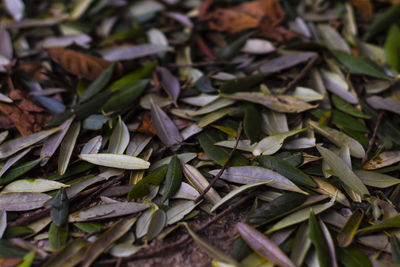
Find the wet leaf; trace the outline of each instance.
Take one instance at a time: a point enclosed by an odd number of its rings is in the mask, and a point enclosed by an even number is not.
[[[237,224],[237,228],[241,236],[246,242],[255,252],[269,260],[273,261],[275,263],[280,266],[290,267],[295,266],[292,262],[282,251],[277,245],[266,236],[261,233],[252,227],[242,223]]]
[[[99,153],[97,154],[80,154],[79,157],[83,160],[97,165],[115,168],[125,169],[129,170],[142,169],[147,169],[150,165],[150,163],[142,159],[135,157],[127,155],[114,154],[104,153]]]

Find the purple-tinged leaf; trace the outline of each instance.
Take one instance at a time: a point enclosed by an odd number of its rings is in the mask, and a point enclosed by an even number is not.
[[[284,253],[279,247],[279,246],[272,241],[265,235],[258,231],[252,227],[243,223],[238,223],[237,228],[241,236],[244,240],[256,253],[265,258],[272,261],[280,266],[287,267],[293,267],[295,266],[291,260]]]
[[[174,123],[168,116],[159,106],[155,104],[151,98],[151,109],[152,121],[156,131],[157,135],[161,140],[167,147],[171,147],[173,149],[177,148],[177,145],[183,141],[183,139],[177,127]]]
[[[194,26],[192,22],[188,17],[183,14],[176,12],[165,12],[164,14],[169,17],[179,22],[185,26],[191,28]]]
[[[259,70],[264,73],[271,72],[276,72],[292,67],[308,60],[317,54],[314,52],[298,52],[300,53],[295,53],[281,56],[277,58],[275,58],[260,66]]]
[[[161,76],[161,82],[163,86],[167,92],[171,97],[175,106],[177,105],[177,101],[180,93],[180,85],[178,79],[174,76],[173,76],[169,70],[163,67],[159,67],[158,66],[157,71]]]
[[[19,21],[23,18],[25,6],[23,1],[21,0],[3,0],[3,4],[5,7],[8,13],[12,16],[15,21]]]
[[[11,39],[10,35],[7,30],[1,29],[0,30],[0,54],[4,56],[6,58],[10,60],[12,59],[13,55],[13,48]]]
[[[12,192],[8,193],[0,193],[0,209],[3,209],[7,211],[23,211],[35,209],[42,207],[51,197],[49,195],[41,193],[19,192]]]
[[[166,46],[162,46],[153,44],[144,44],[142,45],[132,46],[128,45],[115,47],[107,49],[101,50],[100,53],[102,54],[103,58],[110,61],[129,60],[137,58],[151,55],[156,54],[162,52],[167,52],[172,50],[172,48]]]
[[[390,97],[384,98],[385,97],[376,96],[372,96],[366,99],[366,100],[369,105],[376,109],[378,109],[390,111],[397,114],[400,114],[400,101],[398,101]]]
[[[90,43],[92,39],[91,37],[85,34],[80,34],[76,35],[71,35],[59,37],[49,37],[38,43],[36,46],[37,49],[44,49],[58,47],[65,47],[69,46],[73,44],[76,44],[85,48],[89,47],[88,43]]]

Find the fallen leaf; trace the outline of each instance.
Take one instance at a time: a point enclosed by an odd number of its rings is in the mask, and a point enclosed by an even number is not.
[[[81,78],[85,78],[89,80],[94,80],[112,63],[108,61],[101,58],[78,52],[70,49],[58,48],[54,48],[47,50],[48,56],[55,62],[60,65],[68,72],[77,76]]]

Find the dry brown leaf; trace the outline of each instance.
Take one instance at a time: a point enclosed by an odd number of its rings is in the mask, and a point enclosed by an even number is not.
[[[0,267],[12,267],[16,266],[22,262],[22,259],[18,258],[1,258],[0,261]]]
[[[231,34],[236,34],[242,31],[254,28],[259,28],[261,36],[281,41],[293,38],[296,34],[293,32],[288,30],[281,26],[277,27],[285,20],[286,15],[278,0],[263,0],[259,1],[255,1],[247,2],[231,8],[222,9],[218,9],[208,15],[209,23],[209,27],[214,30],[223,31],[227,31]]]
[[[138,132],[150,135],[156,135],[156,132],[153,124],[151,118],[150,112],[146,112],[142,117],[142,120],[138,128],[137,129]]]
[[[7,116],[21,134],[21,135],[25,136],[41,130],[45,127],[46,123],[51,119],[51,115],[47,113],[44,109],[36,105],[25,96],[22,91],[18,90],[13,90],[8,95],[14,102],[10,104],[0,103],[0,112]]]
[[[58,48],[54,48],[47,50],[48,56],[55,62],[63,67],[66,71],[79,77],[88,79],[89,80],[94,80],[112,63],[108,61],[101,58],[78,52],[70,49]]]
[[[41,64],[29,62],[19,61],[17,67],[19,71],[23,72],[28,75],[34,77],[35,79],[42,80],[47,80],[49,79],[45,73],[46,73],[46,70]]]
[[[361,16],[364,21],[371,21],[373,18],[373,6],[371,1],[369,0],[351,0],[351,4],[356,8],[358,12]]]

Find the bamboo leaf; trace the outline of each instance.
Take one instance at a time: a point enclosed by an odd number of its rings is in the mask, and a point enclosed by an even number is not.
[[[309,235],[312,242],[316,250],[318,258],[318,260],[321,266],[332,266],[332,260],[330,256],[328,245],[325,239],[321,228],[319,223],[316,218],[312,210],[310,213],[309,220]]]
[[[259,142],[258,142],[253,151],[253,155],[255,156],[264,155],[269,155],[273,154],[279,150],[282,146],[285,139],[289,137],[297,134],[307,129],[305,128],[303,129],[299,129],[273,135],[269,136],[266,137]]]

